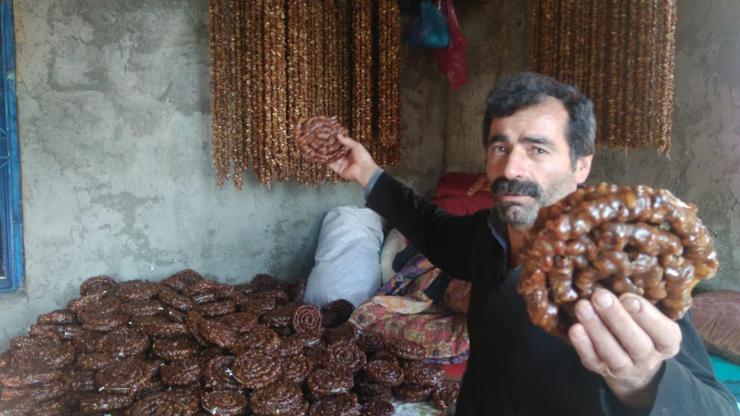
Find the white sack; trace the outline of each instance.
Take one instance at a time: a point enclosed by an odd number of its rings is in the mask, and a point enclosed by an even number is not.
[[[333,209],[326,214],[320,232],[315,258],[315,264],[308,278],[303,302],[321,306],[334,300],[343,298],[358,306],[374,295],[380,286],[380,268],[379,255],[383,239],[382,218],[371,209],[346,206],[342,206]]]

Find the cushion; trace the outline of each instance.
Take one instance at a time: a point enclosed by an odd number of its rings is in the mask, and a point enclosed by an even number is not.
[[[484,185],[486,184],[485,174],[481,173],[472,174],[466,173],[452,172],[444,175],[438,180],[435,194],[435,198],[469,196],[468,191],[481,191],[490,193],[489,187]]]
[[[694,324],[709,352],[719,355],[736,364],[740,364],[740,292],[728,290],[720,290],[700,294],[694,297],[691,309],[691,316]]]
[[[462,196],[456,197],[449,197],[435,198],[432,202],[450,214],[457,216],[470,215],[480,210],[490,208],[493,204],[493,200],[491,194],[479,193],[471,197]]]
[[[485,174],[448,173],[439,179],[436,190],[435,197],[432,201],[448,213],[459,216],[472,214],[482,209],[490,208],[493,204],[493,197]]]

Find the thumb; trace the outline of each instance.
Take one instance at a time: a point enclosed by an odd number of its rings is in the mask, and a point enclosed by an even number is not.
[[[336,135],[337,141],[338,141],[343,145],[351,149],[351,148],[355,147],[359,143],[354,140],[345,134],[344,132],[341,132]]]

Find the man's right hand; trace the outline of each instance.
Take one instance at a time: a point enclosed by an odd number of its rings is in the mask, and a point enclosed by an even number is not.
[[[363,145],[340,133],[337,136],[338,141],[349,149],[347,155],[327,165],[341,177],[346,180],[351,180],[356,182],[364,189],[372,176],[379,167],[374,161],[368,151]]]

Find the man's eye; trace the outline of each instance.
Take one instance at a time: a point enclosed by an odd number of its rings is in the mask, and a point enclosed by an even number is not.
[[[493,150],[497,153],[505,153],[507,149],[506,148],[506,147],[502,145],[497,145],[499,146],[494,146],[494,148]]]
[[[548,152],[544,149],[539,147],[535,147],[534,149],[534,153],[540,155],[545,154]]]

